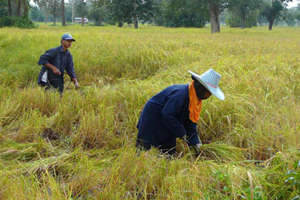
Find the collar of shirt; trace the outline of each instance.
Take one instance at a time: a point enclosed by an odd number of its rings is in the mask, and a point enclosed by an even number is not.
[[[66,52],[63,51],[63,47],[62,44],[59,48],[60,52],[62,53],[67,53],[68,52],[68,48],[66,51]]]

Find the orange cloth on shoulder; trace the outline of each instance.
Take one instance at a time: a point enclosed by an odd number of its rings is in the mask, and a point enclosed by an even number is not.
[[[194,85],[194,79],[189,85],[189,117],[191,121],[195,123],[199,120],[200,116],[199,117],[202,107],[202,100],[199,100],[196,93]]]

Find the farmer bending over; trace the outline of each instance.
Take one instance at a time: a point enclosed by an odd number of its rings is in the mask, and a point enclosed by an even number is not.
[[[46,90],[52,87],[59,90],[60,93],[62,93],[64,88],[64,79],[63,77],[65,69],[75,85],[76,89],[80,87],[76,77],[73,65],[73,59],[71,54],[68,50],[71,46],[73,41],[75,41],[71,35],[66,33],[61,38],[61,46],[56,47],[49,50],[44,53],[40,58],[38,64],[43,66],[41,69],[38,79],[38,84],[42,86],[42,87],[46,86]]]
[[[193,79],[190,84],[174,85],[168,87],[151,98],[146,104],[140,117],[137,125],[138,131],[136,146],[138,150],[148,150],[152,147],[156,147],[160,149],[161,153],[166,153],[170,155],[174,155],[176,151],[176,138],[181,138],[196,149],[196,154],[199,155],[199,150],[202,144],[196,129],[196,124],[199,119],[199,115],[202,107],[202,100],[208,99],[212,94],[221,100],[225,99],[224,94],[218,86],[221,77],[222,76],[212,69],[210,69],[201,75],[189,71]]]

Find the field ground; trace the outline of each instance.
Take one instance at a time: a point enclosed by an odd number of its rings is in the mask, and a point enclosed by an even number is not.
[[[221,28],[221,34],[210,34],[210,29],[178,28],[174,29],[148,26],[142,26],[137,30],[127,27],[121,28],[113,27],[47,26],[40,24],[38,28],[29,30],[10,28],[0,28],[0,199],[178,199],[298,199],[300,195],[300,124],[299,105],[300,93],[299,87],[300,81],[300,28],[276,28],[269,32],[266,27],[247,29],[237,29]],[[226,96],[225,102],[213,97],[204,102],[198,128],[203,144],[201,157],[195,158],[193,152],[178,139],[178,158],[171,160],[164,159],[155,149],[136,157],[134,147],[137,131],[135,126],[145,103],[150,97],[171,84],[184,84],[190,82],[189,69],[200,74],[211,67],[222,75],[220,85]],[[74,58],[75,68],[79,81],[82,87],[76,91],[66,75],[66,88],[62,99],[57,92],[46,92],[36,85],[36,81],[40,68],[37,63],[40,56],[48,49],[59,45],[61,35],[66,32],[71,33],[76,40],[70,50]]]

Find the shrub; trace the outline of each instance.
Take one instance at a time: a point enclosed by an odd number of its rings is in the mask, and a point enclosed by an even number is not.
[[[26,28],[24,29],[29,28],[35,28],[35,25],[34,24],[30,19],[26,18],[17,18],[15,22],[15,27],[22,28]]]
[[[0,18],[0,27],[10,27],[14,25],[15,23],[15,18],[7,16]]]
[[[35,28],[35,26],[33,22],[29,19],[25,17],[19,18],[6,16],[1,18],[0,19],[0,27],[10,27],[14,26],[15,27],[27,29],[30,28]]]

